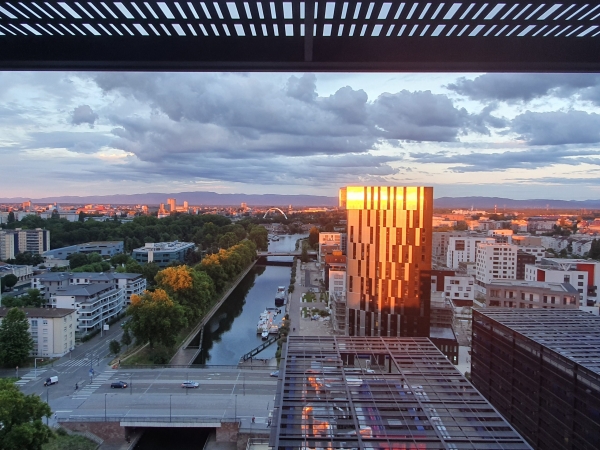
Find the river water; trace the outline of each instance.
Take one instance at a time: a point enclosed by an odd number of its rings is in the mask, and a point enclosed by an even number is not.
[[[194,363],[198,364],[221,365],[237,365],[243,355],[262,343],[261,337],[255,332],[259,316],[266,308],[275,306],[274,300],[278,286],[289,286],[291,267],[279,266],[255,266],[244,278],[205,326],[201,353]],[[269,251],[294,251],[297,240],[308,235],[280,235],[280,241],[269,242]],[[258,354],[256,358],[271,358],[275,356],[277,345],[273,344]],[[292,261],[293,257],[268,257],[274,261]],[[276,316],[275,322],[279,323],[284,314]]]

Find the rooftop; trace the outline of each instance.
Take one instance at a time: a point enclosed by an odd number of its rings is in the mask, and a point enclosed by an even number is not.
[[[66,316],[76,311],[75,309],[59,308],[19,308],[25,313],[28,318],[33,318],[37,317],[42,318],[58,318]],[[0,317],[6,317],[7,312],[12,308],[0,307]]]
[[[115,286],[111,284],[88,284],[84,285],[70,285],[60,289],[56,293],[57,296],[92,296],[111,289],[115,289]]]
[[[486,286],[491,287],[504,287],[527,288],[532,288],[545,289],[556,292],[564,292],[578,294],[578,291],[569,283],[561,283],[518,280],[493,280]]]
[[[134,252],[163,251],[173,251],[196,245],[194,243],[186,242],[173,241],[173,242],[146,243],[144,247],[134,249]]]
[[[474,312],[485,316],[518,333],[527,338],[600,375],[600,317],[582,311],[570,309],[543,309],[475,308]],[[474,315],[474,321],[478,320]]]
[[[531,449],[520,436],[427,338],[396,338],[317,336],[311,337],[289,336],[285,356],[281,363],[270,442],[272,448],[418,448],[453,449],[458,448],[487,449]]]

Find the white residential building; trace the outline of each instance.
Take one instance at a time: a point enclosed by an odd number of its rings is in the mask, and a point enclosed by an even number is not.
[[[452,301],[465,300],[472,302],[475,297],[474,278],[469,276],[454,275],[456,276],[448,276],[444,277],[444,297],[448,300]],[[459,307],[461,302],[457,302]]]
[[[447,253],[447,259],[446,266],[457,270],[460,262],[472,262],[476,261],[477,246],[481,243],[495,243],[495,238],[490,238],[478,236],[476,237],[466,236],[464,237],[453,237],[449,238],[449,243]]]
[[[339,295],[345,296],[346,290],[346,272],[345,268],[339,268],[333,267],[329,269],[329,297]]]
[[[0,255],[1,259],[12,259],[19,253],[30,252],[34,254],[41,254],[50,249],[50,231],[37,228],[33,230],[25,230],[18,228],[14,230],[0,230]]]
[[[29,330],[34,343],[34,347],[31,353],[32,356],[53,357],[59,357],[63,356],[75,347],[75,336],[77,324],[77,311],[72,308],[54,308],[50,309],[42,308],[23,308],[22,311],[26,314],[29,325]],[[0,308],[0,322],[6,315],[10,308]]]
[[[31,283],[31,287],[40,291],[48,301],[50,307],[56,307],[56,293],[60,290],[64,289],[69,286],[77,285],[76,286],[93,284],[112,285],[123,291],[124,300],[124,304],[128,306],[132,294],[142,295],[146,287],[146,280],[141,274],[123,273],[114,273],[74,272],[70,273],[64,272],[51,272],[33,276]]]
[[[109,284],[70,285],[56,291],[53,304],[57,308],[73,308],[77,310],[77,332],[84,334],[99,328],[122,311],[124,307],[124,291],[111,283]]]
[[[474,233],[466,231],[446,231],[442,232],[432,232],[432,260],[437,264],[441,264],[446,265],[447,259],[447,254],[449,246],[449,242],[450,238],[455,237],[472,237]]]
[[[519,247],[513,244],[501,243],[492,243],[487,242],[478,244],[477,248],[476,263],[476,284],[479,292],[485,294],[485,286],[494,280],[499,279],[515,280],[517,268],[517,252]]]

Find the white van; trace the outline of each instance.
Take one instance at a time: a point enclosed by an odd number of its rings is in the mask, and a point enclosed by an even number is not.
[[[46,379],[44,383],[44,386],[47,386],[58,383],[58,377],[56,376],[51,376]]]

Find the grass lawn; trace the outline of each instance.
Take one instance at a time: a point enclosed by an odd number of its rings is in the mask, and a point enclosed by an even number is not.
[[[98,446],[96,443],[82,436],[72,435],[61,435],[57,434],[55,438],[50,440],[50,441],[42,446],[42,450],[95,450]]]

